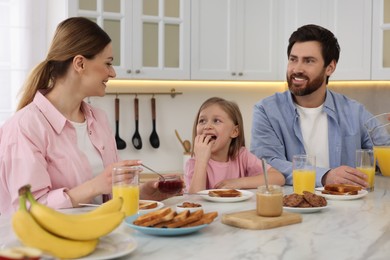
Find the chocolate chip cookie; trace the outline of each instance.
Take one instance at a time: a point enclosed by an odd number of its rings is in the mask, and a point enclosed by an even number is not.
[[[306,191],[304,191],[303,194],[304,199],[312,206],[315,207],[322,207],[327,205],[327,202],[325,198],[321,196],[319,196],[310,192]]]
[[[289,207],[296,207],[304,200],[303,196],[295,193],[292,194],[283,196],[283,205]]]

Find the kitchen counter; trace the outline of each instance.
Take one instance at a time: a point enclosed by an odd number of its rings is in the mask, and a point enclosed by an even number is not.
[[[219,216],[212,224],[196,233],[174,237],[162,237],[146,235],[130,228],[124,222],[115,232],[126,233],[137,241],[138,245],[137,249],[129,255],[125,256],[119,259],[222,259],[226,260],[231,259],[325,259],[387,259],[390,251],[390,192],[390,177],[376,176],[376,182],[375,191],[360,199],[344,201],[328,200],[328,208],[316,213],[302,214],[302,223],[264,230],[246,230],[222,224],[221,219],[223,214],[255,209],[256,201],[255,196],[246,201],[231,203],[220,203],[206,201],[196,195],[187,195],[171,198],[163,202],[168,206],[173,206],[184,201],[198,202],[202,204],[205,212],[218,211]],[[10,218],[0,217],[0,249],[15,242],[15,238],[10,225]],[[292,186],[285,186],[284,191],[286,195],[292,192]]]

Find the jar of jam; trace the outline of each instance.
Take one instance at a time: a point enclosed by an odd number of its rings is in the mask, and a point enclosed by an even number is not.
[[[184,187],[184,185],[183,181],[180,176],[174,175],[170,175],[168,176],[164,176],[164,178],[160,177],[159,179],[158,186],[159,191],[163,193],[173,194],[177,194],[181,192]]]
[[[265,186],[259,186],[256,195],[257,206],[256,204],[257,213],[259,216],[268,217],[277,217],[281,215],[283,211],[283,194],[282,187],[277,185],[268,185],[268,191]]]

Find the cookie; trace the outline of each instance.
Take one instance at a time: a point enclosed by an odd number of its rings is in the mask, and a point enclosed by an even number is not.
[[[304,199],[312,206],[315,207],[322,207],[327,205],[327,202],[325,198],[321,196],[319,196],[310,192],[306,191],[304,191],[303,194]]]
[[[297,206],[304,200],[302,195],[297,194],[293,193],[294,194],[286,195],[283,198],[283,205],[289,207],[295,207]]]
[[[311,204],[304,199],[302,201],[297,207],[302,208],[309,208],[313,207]]]

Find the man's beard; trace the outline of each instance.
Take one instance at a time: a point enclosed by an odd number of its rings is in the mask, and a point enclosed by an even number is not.
[[[295,73],[290,76],[291,77],[286,76],[288,84],[289,89],[292,94],[296,96],[303,96],[308,95],[314,92],[320,88],[326,79],[324,79],[325,73],[325,69],[320,73],[321,74],[312,80],[311,81],[308,77],[301,73]],[[304,87],[303,88],[301,84],[299,87],[295,87],[295,86],[292,82],[292,77],[303,78],[307,80],[306,86]]]

